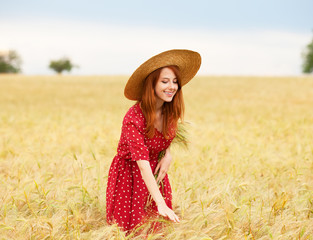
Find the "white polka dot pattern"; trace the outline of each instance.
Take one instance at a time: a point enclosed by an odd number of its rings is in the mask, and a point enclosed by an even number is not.
[[[146,207],[149,193],[143,180],[140,171],[136,162],[138,160],[148,160],[153,172],[158,162],[158,156],[159,152],[169,147],[173,138],[167,139],[159,132],[155,130],[155,136],[150,139],[145,135],[145,130],[146,122],[144,116],[138,103],[137,103],[129,109],[123,120],[122,130],[116,156],[114,158],[110,167],[109,172],[106,196],[106,210],[108,224],[116,223],[124,230],[130,230],[142,223],[149,213],[154,214],[158,211],[154,200]],[[163,187],[159,187],[167,205],[172,209],[172,192],[167,174],[163,180]]]

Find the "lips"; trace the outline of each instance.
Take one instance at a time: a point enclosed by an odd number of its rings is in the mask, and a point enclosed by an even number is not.
[[[173,96],[175,92],[168,92],[164,91],[164,92],[168,97],[172,97]]]

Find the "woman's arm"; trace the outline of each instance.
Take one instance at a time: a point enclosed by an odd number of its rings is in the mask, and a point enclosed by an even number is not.
[[[159,188],[153,175],[151,167],[149,162],[145,160],[138,160],[137,163],[141,173],[143,179],[154,201],[156,202],[158,209],[159,214],[166,217],[167,216],[171,220],[175,222],[179,222],[180,221],[178,217],[166,204],[159,190]]]

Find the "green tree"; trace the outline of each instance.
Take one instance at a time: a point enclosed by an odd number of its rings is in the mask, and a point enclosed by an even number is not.
[[[8,52],[0,52],[0,73],[17,73],[21,72],[21,65],[22,61],[20,57],[17,53],[17,52],[13,50],[9,50]]]
[[[306,47],[305,51],[303,53],[303,59],[302,72],[305,73],[312,73],[313,71],[313,38],[311,42]]]
[[[71,68],[77,67],[72,63],[70,59],[64,57],[58,60],[54,60],[50,61],[50,63],[49,68],[50,68],[56,72],[56,73],[61,74],[62,74],[63,71],[67,71],[69,72],[73,69]]]

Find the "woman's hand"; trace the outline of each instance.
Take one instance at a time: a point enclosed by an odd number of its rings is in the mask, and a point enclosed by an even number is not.
[[[149,161],[145,160],[138,160],[137,163],[141,173],[143,179],[151,195],[155,202],[158,207],[158,211],[161,216],[167,217],[171,220],[175,222],[179,222],[180,221],[177,215],[169,208],[167,206],[163,197],[161,193],[154,177],[152,171]]]
[[[170,148],[166,149],[166,152],[164,156],[157,165],[155,169],[154,175],[158,173],[158,176],[156,180],[157,183],[161,182],[166,175],[169,169],[170,164],[172,160],[172,157],[170,153],[169,149]],[[158,172],[159,170],[159,174]]]
[[[165,217],[167,217],[174,222],[179,223],[180,221],[179,217],[174,213],[174,211],[169,208],[166,204],[162,204],[158,205],[158,210],[159,214]]]

